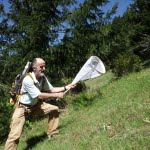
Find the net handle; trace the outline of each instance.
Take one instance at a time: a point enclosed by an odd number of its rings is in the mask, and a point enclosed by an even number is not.
[[[69,89],[67,89],[64,93],[64,95],[71,89],[70,87]],[[58,101],[60,99],[58,98],[55,100]]]

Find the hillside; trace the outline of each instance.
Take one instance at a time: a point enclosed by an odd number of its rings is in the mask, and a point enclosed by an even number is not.
[[[87,90],[84,94],[88,100],[91,99],[91,105],[86,107],[79,108],[75,110],[70,103],[67,107],[67,112],[62,113],[60,123],[60,135],[55,139],[51,141],[48,140],[45,133],[47,125],[47,119],[44,119],[33,122],[28,122],[29,127],[26,127],[21,137],[19,146],[19,150],[29,149],[38,150],[102,150],[146,150],[150,149],[150,108],[149,110],[150,104],[150,76],[150,69],[146,69],[139,73],[135,73],[117,80],[112,80],[112,75],[110,72],[98,78],[91,80],[85,82],[87,86]],[[84,95],[80,94],[73,97],[72,99],[76,99]],[[71,96],[67,96],[66,99],[71,98]]]

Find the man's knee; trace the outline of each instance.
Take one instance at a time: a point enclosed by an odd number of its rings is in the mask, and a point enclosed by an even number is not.
[[[52,110],[49,114],[49,116],[57,118],[57,116],[58,118],[60,113],[59,108],[58,108],[54,110]]]
[[[52,111],[59,111],[59,107],[58,106],[49,104],[49,109]]]

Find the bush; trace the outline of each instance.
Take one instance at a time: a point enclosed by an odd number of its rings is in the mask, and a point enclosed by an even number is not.
[[[75,96],[72,100],[72,104],[74,109],[76,110],[90,106],[94,103],[97,98],[99,99],[102,95],[101,91],[99,90],[101,89],[97,89],[97,90],[91,92],[93,93],[87,93],[89,92],[85,91]]]
[[[129,73],[133,72],[137,72],[141,70],[142,69],[142,65],[141,60],[137,55],[131,54],[133,55],[126,53],[120,53],[122,54],[118,54],[116,58],[113,61],[112,66],[112,70],[117,77],[118,77],[129,74]]]
[[[77,83],[75,88],[73,89],[71,89],[71,91],[73,94],[77,94],[85,91],[86,90],[86,86],[84,82],[81,81]]]
[[[91,105],[93,100],[84,92],[80,94],[75,97],[75,100],[74,98],[72,103],[75,110],[77,110],[81,108],[87,107],[87,106]]]
[[[3,142],[4,142],[4,141],[6,138],[9,131],[10,121],[13,108],[13,106],[8,103],[9,96],[8,95],[3,93],[3,98],[1,95],[0,100],[1,98],[0,105],[0,113],[1,111],[0,115],[0,119],[1,117],[0,122],[0,141]]]

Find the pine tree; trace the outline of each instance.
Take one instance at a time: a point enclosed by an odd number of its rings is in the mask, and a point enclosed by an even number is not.
[[[103,13],[102,6],[104,6],[109,1],[105,0],[100,0],[102,1],[96,0],[86,0],[77,8],[72,11],[68,17],[68,25],[69,29],[67,30],[66,30],[62,45],[60,46],[65,50],[64,53],[67,54],[66,59],[66,64],[70,64],[71,67],[66,68],[68,73],[68,74],[72,74],[72,70],[75,74],[78,71],[81,66],[91,55],[95,55],[99,56],[102,60],[107,58],[107,56],[110,50],[109,47],[109,40],[111,35],[111,31],[110,20],[112,14],[114,14],[117,7],[117,3],[113,8],[112,11],[111,11],[104,16],[104,11]]]
[[[10,81],[9,82],[21,71],[28,60],[31,61],[33,58],[38,57],[42,57],[49,61],[52,59],[51,56],[47,56],[49,50],[50,52],[51,50],[50,46],[54,45],[55,41],[58,37],[58,32],[56,31],[60,28],[63,21],[65,15],[67,11],[66,7],[69,5],[73,4],[74,0],[70,1],[66,0],[62,1],[58,0],[49,1],[49,0],[10,0],[9,3],[10,3],[10,7],[9,11],[6,15],[8,19],[7,21],[8,27],[6,30],[9,35],[9,43],[8,41],[4,51],[7,55],[7,61],[3,67],[4,67],[3,73],[4,77],[6,74],[11,72],[11,76],[8,76],[7,81]]]

